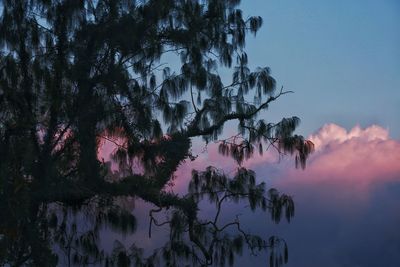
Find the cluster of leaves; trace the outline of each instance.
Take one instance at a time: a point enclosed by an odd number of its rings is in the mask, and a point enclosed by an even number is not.
[[[248,203],[252,211],[259,209],[269,212],[273,221],[279,223],[284,215],[288,222],[294,215],[294,204],[291,197],[280,193],[275,189],[271,189],[266,192],[264,183],[256,184],[255,172],[240,167],[232,178],[225,175],[222,171],[210,166],[204,171],[193,171],[188,193],[184,198],[198,204],[205,198],[215,205],[216,211],[212,218],[191,218],[193,210],[165,207],[160,206],[149,211],[150,220],[149,235],[153,234],[152,225],[161,226],[168,226],[169,232],[169,241],[146,258],[143,251],[134,245],[126,249],[123,244],[116,242],[114,248],[113,255],[108,264],[124,261],[135,264],[135,266],[154,266],[158,264],[169,266],[179,266],[187,264],[191,266],[204,266],[208,265],[217,266],[233,266],[236,255],[242,255],[244,249],[249,249],[252,255],[256,255],[262,251],[268,250],[271,266],[279,266],[288,261],[288,249],[285,241],[274,236],[265,239],[244,230],[238,215],[233,221],[227,222],[221,219],[223,204],[231,202],[235,203],[244,202]]]
[[[235,158],[239,163],[252,155],[255,145],[262,151],[262,142],[271,144],[283,153],[288,152],[296,155],[296,161],[304,168],[307,156],[313,151],[313,144],[293,133],[299,122],[298,118],[287,118],[275,124],[256,119],[275,100],[288,92],[276,90],[276,83],[267,67],[249,70],[247,54],[244,49],[247,33],[256,34],[262,23],[261,17],[245,18],[238,6],[239,0],[209,0],[203,1],[167,0],[128,1],[124,0],[3,0],[0,6],[0,192],[1,218],[10,218],[0,222],[0,262],[13,265],[30,264],[40,266],[57,265],[57,257],[52,250],[55,241],[68,251],[68,263],[72,258],[84,265],[97,258],[107,260],[107,264],[116,263],[115,257],[124,260],[123,252],[118,252],[109,260],[96,245],[96,232],[79,234],[79,225],[47,216],[48,206],[55,202],[71,207],[82,207],[92,200],[125,197],[138,197],[160,209],[171,208],[175,211],[170,223],[172,238],[163,251],[164,259],[169,265],[179,265],[180,253],[200,264],[225,263],[225,253],[240,252],[238,242],[223,233],[216,220],[202,223],[197,214],[200,199],[206,196],[220,207],[223,200],[247,200],[252,209],[259,208],[270,211],[273,220],[278,222],[284,210],[288,219],[293,215],[293,203],[290,198],[273,191],[266,192],[263,184],[256,185],[253,173],[243,169],[231,180],[211,168],[194,176],[188,195],[183,197],[165,191],[179,165],[185,160],[195,158],[190,152],[192,138],[201,137],[206,141],[221,141],[220,151]],[[95,228],[103,222],[126,232],[135,230],[135,220],[127,213],[114,208],[112,200],[107,208],[103,207],[96,213]],[[98,151],[103,140],[117,140],[118,146],[113,158],[120,163],[120,171],[112,177],[107,164],[98,159]],[[233,141],[219,139],[227,121],[238,121],[238,138]],[[250,248],[271,246],[241,231],[239,222],[234,222],[241,237]],[[217,71],[219,67],[233,68],[232,82],[225,84]],[[163,65],[162,61],[166,56],[175,58],[176,67]],[[72,239],[80,253],[70,254]],[[141,253],[135,249],[130,254],[139,262]],[[140,171],[133,170],[132,161],[138,162]],[[63,235],[74,236],[67,240]],[[52,224],[46,218],[53,218]]]

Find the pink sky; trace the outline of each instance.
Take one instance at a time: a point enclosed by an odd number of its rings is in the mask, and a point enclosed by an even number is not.
[[[364,129],[359,126],[355,126],[349,131],[337,124],[327,124],[308,137],[315,145],[316,150],[310,157],[305,170],[294,169],[294,159],[287,155],[281,160],[273,150],[263,154],[262,156],[255,153],[254,157],[244,162],[244,166],[255,170],[260,180],[266,179],[267,183],[271,181],[275,186],[284,188],[317,186],[322,187],[339,189],[350,195],[357,193],[361,199],[367,195],[372,186],[394,181],[400,181],[400,142],[390,138],[388,130],[376,125],[372,125]],[[175,189],[180,192],[185,191],[192,168],[201,170],[210,165],[220,168],[229,173],[234,171],[237,166],[231,158],[220,155],[216,144],[208,144],[206,152],[201,152],[203,148],[196,147],[192,150],[199,152],[198,157],[194,162],[188,161],[181,166],[176,173],[177,177]]]
[[[349,130],[333,123],[325,125],[308,137],[315,145],[315,151],[309,159],[305,170],[294,169],[294,158],[285,155],[281,161],[276,152],[272,149],[262,155],[255,153],[253,157],[243,163],[245,167],[255,170],[260,180],[271,182],[274,186],[287,188],[317,186],[340,189],[349,194],[357,194],[361,197],[367,195],[372,186],[394,181],[400,181],[400,142],[390,138],[388,130],[376,125],[372,125],[364,129],[357,125]],[[198,157],[193,161],[188,160],[182,164],[176,173],[174,191],[185,193],[192,169],[201,170],[210,165],[220,168],[229,174],[235,171],[237,165],[233,159],[218,154],[218,144],[210,143],[206,148],[203,142],[194,141],[193,153]],[[101,155],[105,160],[109,160],[108,154],[114,149],[112,143],[106,141],[101,150]]]

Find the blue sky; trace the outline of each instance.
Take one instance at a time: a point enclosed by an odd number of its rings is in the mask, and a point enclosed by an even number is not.
[[[349,129],[358,124],[364,127],[375,123],[389,130],[391,136],[397,139],[400,137],[400,126],[398,118],[400,114],[400,56],[400,2],[394,0],[376,1],[348,1],[344,0],[326,1],[313,0],[305,1],[254,0],[242,2],[242,7],[246,15],[258,15],[264,18],[264,25],[255,38],[249,38],[246,49],[252,66],[269,66],[279,85],[283,85],[287,89],[296,92],[276,102],[271,109],[273,118],[296,115],[303,120],[298,132],[308,135],[326,123],[333,122]]]

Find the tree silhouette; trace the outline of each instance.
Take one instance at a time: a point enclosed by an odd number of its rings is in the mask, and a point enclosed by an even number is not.
[[[203,171],[193,170],[188,193],[182,196],[167,191],[166,187],[182,162],[195,157],[191,152],[192,138],[202,137],[205,142],[215,141],[220,143],[219,152],[232,157],[239,163],[253,155],[255,148],[261,152],[271,145],[281,153],[295,154],[296,164],[304,168],[307,157],[313,150],[312,143],[293,133],[300,121],[297,117],[285,118],[275,124],[256,117],[287,91],[276,89],[276,82],[266,67],[250,71],[244,47],[247,33],[256,34],[262,23],[261,17],[244,17],[237,0],[174,1],[166,0],[132,1],[124,0],[2,0],[0,30],[1,49],[0,60],[0,219],[0,264],[46,266],[60,265],[60,250],[68,256],[64,264],[136,266],[218,265],[233,264],[235,255],[241,253],[245,246],[253,253],[269,248],[271,267],[287,262],[287,248],[284,240],[274,237],[265,240],[242,229],[239,219],[222,225],[219,217],[224,201],[247,201],[252,210],[261,209],[270,212],[273,221],[278,222],[284,214],[289,221],[295,212],[292,198],[273,189],[266,191],[264,183],[256,184],[255,173],[240,166],[233,177],[229,177],[220,170],[210,167]],[[124,233],[135,232],[136,218],[121,205],[121,198],[138,198],[153,205],[150,213],[149,236],[153,226],[169,226],[170,238],[163,247],[148,255],[135,245],[128,249],[118,242],[110,256],[98,246],[99,230],[104,223]],[[98,159],[98,150],[103,140],[119,140],[112,158],[118,163],[119,171],[112,173],[109,164]],[[201,219],[198,214],[199,204],[204,197],[216,205],[216,216],[210,219]],[[221,140],[224,124],[228,121],[238,121],[238,134]],[[91,226],[83,230],[75,220],[78,214],[90,217]],[[226,83],[218,73],[219,67],[232,70],[232,80]],[[163,222],[156,216],[162,212],[169,214]],[[171,64],[162,64],[167,57]]]

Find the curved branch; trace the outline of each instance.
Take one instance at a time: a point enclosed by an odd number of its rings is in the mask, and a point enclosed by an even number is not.
[[[209,135],[224,125],[225,122],[232,120],[245,120],[250,119],[258,113],[263,109],[267,108],[269,104],[277,99],[284,94],[293,93],[292,91],[283,91],[283,86],[277,96],[271,96],[262,104],[255,110],[247,113],[239,113],[235,112],[225,115],[223,118],[213,125],[204,129],[198,129],[198,121],[200,120],[201,116],[206,110],[205,106],[198,112],[195,118],[191,124],[187,129],[186,134],[188,137],[192,137]]]

